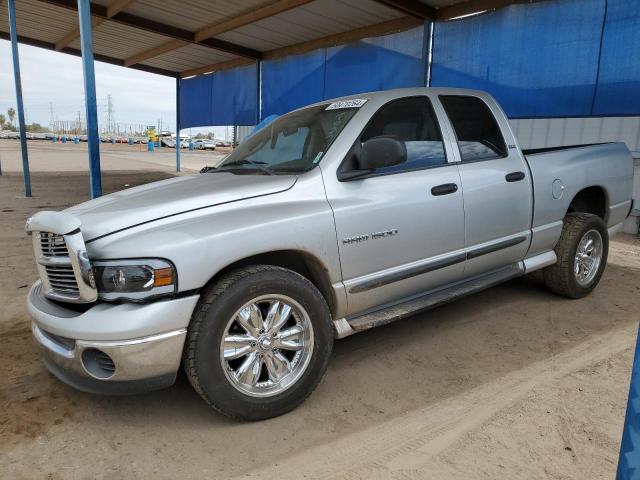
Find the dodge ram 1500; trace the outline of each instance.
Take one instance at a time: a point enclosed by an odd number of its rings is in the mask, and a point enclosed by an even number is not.
[[[587,295],[599,282],[607,261],[608,243],[631,210],[633,163],[626,145],[613,143],[521,151],[501,107],[487,93],[467,90],[417,88],[370,93],[317,103],[284,115],[252,135],[215,168],[114,193],[59,212],[41,211],[28,220],[40,279],[32,286],[27,303],[35,338],[43,348],[45,365],[59,379],[82,390],[104,393],[127,393],[171,386],[181,365],[196,391],[213,407],[229,417],[254,420],[280,415],[299,405],[316,387],[326,370],[334,340],[395,320],[538,269],[552,293],[575,299]]]

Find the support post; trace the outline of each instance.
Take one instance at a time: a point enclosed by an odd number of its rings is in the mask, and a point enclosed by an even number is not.
[[[77,0],[80,34],[85,96],[86,118],[88,143],[89,157],[89,170],[90,190],[91,198],[96,198],[102,195],[99,143],[95,78],[94,59],[92,49],[92,22],[90,8],[90,0]]]
[[[257,97],[256,126],[262,121],[262,60],[256,60],[257,66],[256,64],[257,76]]]
[[[17,105],[17,110],[22,158],[24,186],[26,198],[32,196],[27,144],[22,92],[17,37],[15,7],[14,0],[8,0],[8,9],[10,28],[15,86]]]
[[[632,368],[629,393],[628,398],[623,433],[620,448],[619,459],[617,470],[616,480],[631,480],[638,477],[638,473],[640,466],[640,334],[636,339],[635,353]]]
[[[181,127],[180,122],[180,95],[181,79],[179,75],[176,78],[176,140],[175,144],[176,150],[176,171],[179,172],[181,171],[181,152],[180,131]]]

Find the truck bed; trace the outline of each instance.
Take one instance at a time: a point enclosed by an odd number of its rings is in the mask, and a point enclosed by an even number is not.
[[[551,225],[564,217],[571,201],[580,190],[590,187],[602,188],[607,194],[607,203],[608,211],[605,216],[608,228],[624,220],[630,203],[628,195],[633,177],[633,164],[630,153],[624,143],[600,143],[596,144],[522,150],[531,171],[533,182],[535,207],[532,225],[534,229]],[[561,190],[556,191],[557,198],[552,196],[554,185]]]
[[[525,156],[535,155],[537,154],[546,153],[565,150],[579,148],[589,147],[599,145],[605,145],[614,142],[602,142],[600,143],[582,144],[562,146],[547,147],[530,149],[523,149],[522,152]]]

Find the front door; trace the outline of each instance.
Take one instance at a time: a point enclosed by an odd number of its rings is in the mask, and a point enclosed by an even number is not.
[[[441,133],[431,102],[425,95],[392,101],[381,107],[371,120],[357,141],[362,142],[378,136],[390,135],[405,143],[407,150],[407,162],[378,170],[368,177],[346,181],[326,181],[327,195],[334,213],[339,246],[341,266],[348,299],[350,314],[356,314],[373,307],[396,301],[460,279],[464,269],[464,215],[461,182],[457,165],[447,161]]]

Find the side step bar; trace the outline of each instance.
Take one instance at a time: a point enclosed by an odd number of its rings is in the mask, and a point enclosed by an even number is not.
[[[459,298],[496,285],[511,279],[524,275],[525,271],[523,264],[519,263],[503,268],[492,273],[479,277],[442,289],[419,295],[419,296],[372,311],[366,312],[357,316],[349,316],[334,322],[337,338],[343,338],[352,334],[372,328],[388,324],[401,319],[446,303]]]

